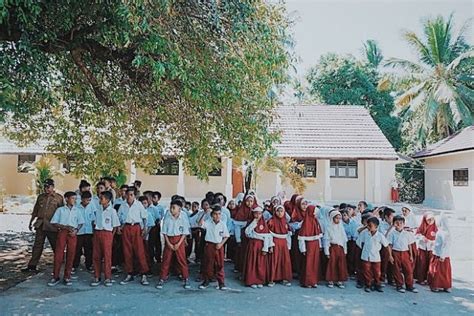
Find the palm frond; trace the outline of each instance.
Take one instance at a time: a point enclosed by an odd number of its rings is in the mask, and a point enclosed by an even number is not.
[[[451,55],[450,58],[450,62],[451,62],[460,55],[464,52],[469,49],[469,45],[466,41],[465,34],[471,30],[470,28],[471,26],[472,19],[468,19],[461,27],[458,32],[453,42],[450,46]]]
[[[395,100],[395,103],[397,106],[402,108],[408,105],[424,88],[426,84],[426,82],[422,82],[412,87],[406,91]]]
[[[380,64],[382,62],[383,58],[382,52],[378,45],[378,43],[374,40],[367,40],[363,45],[363,52],[365,56],[365,58],[368,63],[369,64],[375,68],[377,68]]]
[[[405,59],[395,58],[388,58],[383,64],[383,66],[391,67],[396,68],[401,68],[410,72],[413,72],[421,74],[427,73],[428,69],[421,65],[415,63],[411,61]]]
[[[415,33],[410,31],[406,31],[403,35],[404,39],[408,42],[408,44],[414,48],[419,56],[420,60],[424,62],[426,64],[432,66],[433,66],[437,63],[434,60],[429,48],[421,41]]]
[[[446,69],[449,71],[456,69],[459,65],[464,59],[474,58],[474,50],[470,50],[468,51],[463,53],[456,58],[448,65]]]

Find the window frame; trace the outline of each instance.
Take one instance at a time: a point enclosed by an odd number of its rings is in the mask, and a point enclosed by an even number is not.
[[[453,186],[460,187],[465,187],[469,186],[469,169],[467,168],[460,168],[456,169],[453,169],[452,178],[453,182]],[[459,174],[465,172],[466,171],[466,175],[464,176]],[[463,179],[458,179],[461,177]]]
[[[27,173],[30,171],[26,168],[22,168],[21,166],[26,163],[28,163],[33,164],[36,160],[36,154],[18,154],[17,157],[17,172],[20,173]],[[20,157],[26,157],[30,158],[30,159],[20,159]],[[21,164],[20,162],[22,160]]]
[[[338,178],[357,179],[358,177],[358,160],[330,160],[330,178]],[[349,169],[355,168],[355,176],[350,176],[349,173]],[[339,171],[340,169],[344,169],[345,171],[345,175],[339,175]],[[335,173],[333,176],[331,173],[331,169],[332,169],[335,168]]]
[[[317,160],[315,159],[296,159],[297,166],[298,165],[303,165],[304,167],[303,171],[302,171],[297,168],[294,169],[296,169],[295,172],[302,176],[304,178],[317,178],[317,169],[318,171],[317,164]],[[314,175],[310,176],[307,175],[308,172],[307,167],[307,166],[311,165],[308,163],[314,163]]]

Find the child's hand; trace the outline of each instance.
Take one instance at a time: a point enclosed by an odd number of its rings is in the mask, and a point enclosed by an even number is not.
[[[306,256],[306,252],[304,252],[300,253],[304,256]]]
[[[222,243],[218,243],[216,246],[217,251],[218,250],[222,248]]]
[[[273,247],[272,247],[270,248],[269,249],[269,253],[273,253]]]
[[[409,256],[411,257],[409,258],[410,262],[413,262],[413,256]]]
[[[120,235],[122,234],[122,229],[119,225],[119,227],[117,227],[117,234]]]
[[[146,228],[143,228],[141,234],[142,232],[142,237],[145,238],[146,234],[146,230],[147,232]]]
[[[445,258],[440,258],[440,262],[444,262],[445,260]]]
[[[330,255],[326,255],[327,259],[330,259]]]
[[[266,251],[262,251],[262,255],[265,255],[263,256],[267,255],[267,252]]]
[[[393,264],[394,263],[394,259],[393,256],[390,256],[389,258],[389,262]]]

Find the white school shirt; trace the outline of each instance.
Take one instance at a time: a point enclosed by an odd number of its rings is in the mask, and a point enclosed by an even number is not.
[[[143,206],[140,201],[135,200],[130,206],[127,202],[121,205],[118,212],[119,219],[121,224],[134,224],[139,223],[142,227],[143,223],[143,219],[147,220],[148,214]]]
[[[233,222],[231,216],[230,210],[226,207],[221,207],[221,212],[222,216],[226,216],[225,217],[225,222],[223,217],[221,219],[226,225],[229,232],[231,231],[233,226]]]
[[[76,206],[70,208],[67,206],[62,206],[57,209],[54,214],[50,222],[52,224],[58,224],[67,226],[72,227],[77,229],[79,225],[84,224],[84,218],[78,210]]]
[[[190,226],[188,217],[181,211],[177,218],[173,217],[170,212],[169,215],[164,217],[163,223],[162,234],[169,236],[173,236],[188,235],[190,234]]]
[[[199,221],[201,217],[202,216],[204,211],[203,210],[199,210],[194,214],[190,214],[189,218],[190,222],[191,229],[192,228],[200,228],[199,223]]]
[[[202,228],[206,229],[205,240],[206,242],[217,243],[215,244],[222,242],[223,238],[225,238],[230,236],[226,223],[221,219],[217,224],[212,220],[208,220],[204,222]]]
[[[121,197],[120,197],[116,199],[115,199],[113,204],[114,206],[116,205],[120,205],[120,206],[125,203],[126,203],[126,200]]]
[[[412,233],[405,230],[403,230],[400,232],[395,229],[393,229],[388,233],[387,238],[388,242],[392,245],[392,249],[398,251],[408,251],[409,249],[409,245],[410,245],[415,242],[415,239]]]
[[[100,231],[104,230],[105,231],[113,231],[114,226],[115,227],[119,227],[120,225],[120,221],[117,214],[116,210],[109,204],[107,208],[105,209],[104,210],[102,206],[100,209],[96,209],[95,216],[95,230]]]
[[[390,224],[383,220],[381,222],[380,220],[380,225],[378,227],[378,231],[382,233],[385,236],[388,230],[391,226]]]
[[[416,230],[419,226],[419,224],[417,220],[415,215],[411,214],[410,213],[407,217],[403,217],[405,218],[405,227]]]
[[[450,257],[450,245],[451,247],[450,236],[445,231],[439,230],[438,231],[434,242],[433,253],[433,254],[441,258],[446,258]]]
[[[157,219],[161,221],[163,219],[165,210],[164,210],[163,206],[162,206],[159,204],[155,205],[151,205],[156,209],[157,216],[158,215]]]
[[[155,224],[157,213],[156,209],[153,207],[148,207],[147,209],[146,207],[147,215],[147,227],[154,227],[155,225]]]
[[[361,259],[365,261],[374,262],[380,262],[381,260],[380,255],[380,251],[382,246],[387,247],[389,244],[387,240],[382,233],[377,231],[373,236],[368,230],[364,230],[360,235],[357,241],[358,247],[362,248]]]
[[[77,235],[92,234],[93,232],[93,228],[92,223],[95,219],[95,210],[93,206],[92,206],[90,202],[85,208],[81,203],[77,208],[78,210],[81,215],[84,219],[84,223],[83,225],[78,232]]]

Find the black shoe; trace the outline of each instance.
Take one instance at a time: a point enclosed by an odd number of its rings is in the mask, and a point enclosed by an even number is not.
[[[364,288],[365,292],[371,292],[371,291],[370,287],[366,287]]]
[[[38,272],[38,271],[36,267],[37,266],[28,266],[26,267],[21,269],[21,272]]]
[[[376,291],[379,292],[384,292],[384,291],[381,285],[377,285],[379,286],[376,286]]]
[[[356,288],[363,288],[364,287],[363,284],[359,283],[357,283],[356,286]]]

